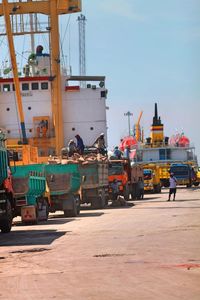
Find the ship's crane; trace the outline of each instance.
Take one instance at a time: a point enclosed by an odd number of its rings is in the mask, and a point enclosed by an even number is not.
[[[4,16],[5,19],[7,35],[9,44],[11,61],[12,65],[16,95],[23,139],[23,143],[27,142],[24,118],[22,100],[20,92],[20,88],[17,69],[13,38],[13,34],[11,28],[10,15],[16,15],[33,14],[38,13],[48,15],[50,20],[50,40],[52,45],[50,50],[51,64],[51,70],[52,100],[52,108],[53,124],[55,129],[56,147],[56,153],[59,154],[61,149],[63,146],[63,129],[62,106],[61,83],[60,58],[59,35],[59,31],[58,16],[62,14],[68,14],[82,11],[81,10],[81,0],[57,0],[35,1],[28,1],[9,2],[6,0],[2,0],[2,4],[0,4],[0,16]]]
[[[143,112],[144,111],[141,111],[138,118],[137,123],[135,125],[135,137],[137,142],[140,142],[142,139],[141,132],[140,123]]]

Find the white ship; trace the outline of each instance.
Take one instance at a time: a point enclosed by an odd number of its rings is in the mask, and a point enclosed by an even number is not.
[[[106,104],[107,90],[105,86],[105,76],[72,76],[61,70],[59,45],[55,46],[58,39],[55,29],[50,31],[50,40],[52,47],[50,47],[50,53],[43,53],[43,48],[41,44],[37,47],[35,52],[30,55],[21,73],[16,76],[15,67],[11,58],[10,68],[2,69],[0,81],[0,128],[7,133],[7,144],[11,146],[22,144],[27,144],[37,148],[39,156],[45,156],[59,154],[60,149],[68,143],[70,139],[74,139],[76,134],[79,134],[83,139],[85,145],[89,146],[93,144],[98,135],[103,132],[107,140]],[[59,14],[75,12],[80,11],[80,1],[76,0],[66,1],[67,2],[50,0],[45,2],[46,8],[45,14],[49,14],[51,22],[49,26],[55,25]],[[35,2],[19,2],[7,7],[11,10],[6,13],[5,7],[9,3],[0,4],[0,16],[7,18],[7,34],[9,42],[13,39],[13,35],[8,30],[9,22],[12,18],[13,14],[22,8],[21,15],[25,8],[32,13],[40,11]],[[15,77],[18,77],[21,100],[21,107],[17,98]],[[56,3],[61,6],[55,15],[51,6]],[[80,85],[81,81],[86,82],[85,88]],[[43,13],[45,8],[41,6]],[[12,49],[10,49],[11,55],[12,58]]]

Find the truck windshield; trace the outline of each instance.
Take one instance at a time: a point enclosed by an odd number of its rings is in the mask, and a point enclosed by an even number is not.
[[[175,176],[178,175],[176,176],[181,175],[188,175],[189,173],[189,168],[186,166],[177,166],[175,167],[176,166],[170,168],[170,173],[174,173]]]
[[[144,180],[148,180],[152,179],[152,171],[150,170],[144,170]]]
[[[122,164],[116,163],[117,164],[111,163],[113,164],[109,164],[108,174],[111,175],[119,175],[123,173],[123,168]]]

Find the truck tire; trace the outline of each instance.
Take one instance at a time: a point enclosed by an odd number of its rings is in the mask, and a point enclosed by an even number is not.
[[[155,185],[154,188],[154,193],[161,193],[161,185],[159,184],[157,185]]]
[[[12,210],[11,205],[9,200],[7,199],[6,207],[6,211],[7,211],[6,215],[3,216],[1,221],[0,222],[0,229],[2,233],[7,233],[11,231],[12,223]]]
[[[77,217],[80,211],[80,200],[78,205],[77,203],[77,200],[75,196],[74,197],[72,204],[72,209],[68,209],[64,210],[64,217]]]
[[[136,186],[134,183],[131,188],[131,199],[134,200],[136,199]]]
[[[199,182],[194,182],[193,185],[195,186],[199,186]]]
[[[103,209],[105,207],[106,203],[106,198],[105,193],[102,193],[102,194],[97,197],[98,198],[94,198],[93,197],[92,202],[91,204],[92,208],[97,209]]]
[[[124,190],[123,195],[125,200],[128,201],[129,201],[129,187],[127,183],[124,187]]]

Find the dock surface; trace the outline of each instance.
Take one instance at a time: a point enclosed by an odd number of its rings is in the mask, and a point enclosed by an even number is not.
[[[186,300],[200,300],[200,188],[193,188],[189,189],[179,188],[177,194],[177,201],[166,202],[168,190],[163,190],[161,194],[145,195],[145,200],[130,202],[129,207],[109,208],[101,210],[92,210],[84,207],[78,218],[64,218],[62,213],[51,214],[48,222],[39,225],[23,226],[16,218],[11,234],[0,234],[0,299],[7,300],[57,299],[68,300],[107,300],[127,300],[131,299],[138,300],[173,300],[177,299]]]

